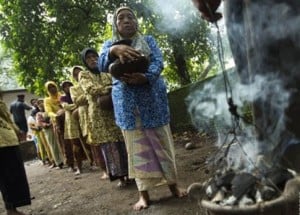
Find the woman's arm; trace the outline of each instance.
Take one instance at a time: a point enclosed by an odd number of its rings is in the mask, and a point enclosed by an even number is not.
[[[50,118],[54,118],[58,115],[54,112],[53,112],[50,100],[47,98],[46,99],[45,97],[44,102],[45,111]]]
[[[110,74],[107,73],[101,74],[102,84],[95,84],[95,83],[89,73],[90,72],[81,72],[79,79],[80,84],[85,93],[86,93],[92,96],[104,95],[108,94],[111,90],[111,78]]]
[[[70,90],[71,97],[73,101],[76,106],[80,106],[87,105],[88,103],[86,96],[87,95],[84,95],[83,91],[79,91],[79,86],[75,87],[71,87]]]
[[[145,36],[145,39],[151,51],[150,58],[150,62],[148,70],[145,74],[147,79],[150,84],[154,83],[159,77],[163,69],[163,56],[159,47],[158,46],[156,41],[153,36],[147,35],[149,36]]]
[[[112,63],[115,59],[114,57],[110,56],[110,49],[112,45],[112,42],[110,41],[105,41],[103,45],[101,51],[101,52],[98,59],[98,67],[101,73],[102,72],[108,72],[108,68],[110,63]]]
[[[67,111],[72,111],[77,108],[76,104],[69,104],[66,102],[61,102],[62,108]]]

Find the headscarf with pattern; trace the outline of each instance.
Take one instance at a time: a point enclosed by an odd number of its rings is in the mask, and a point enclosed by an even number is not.
[[[125,39],[130,39],[132,40],[131,47],[135,48],[138,51],[146,57],[149,58],[151,51],[146,41],[145,40],[143,35],[139,32],[138,27],[138,23],[137,18],[134,12],[131,8],[124,6],[123,6],[119,8],[114,12],[112,27],[112,31],[113,35],[112,41],[115,42]],[[118,31],[117,26],[117,18],[118,14],[123,10],[127,10],[131,12],[135,19],[137,23],[137,30],[134,36],[130,38],[123,38]]]
[[[73,84],[76,85],[78,84],[77,80],[75,80],[74,76],[76,68],[77,69],[78,69],[82,71],[84,70],[82,66],[76,65],[72,67],[70,71],[71,75],[70,79],[71,79]]]
[[[90,68],[87,63],[86,60],[86,55],[89,53],[93,53],[97,55],[98,56],[99,56],[96,50],[93,48],[88,47],[88,48],[83,49],[81,52],[81,58],[84,64],[89,70],[90,71],[95,74],[99,74],[100,72],[97,66],[94,68]]]

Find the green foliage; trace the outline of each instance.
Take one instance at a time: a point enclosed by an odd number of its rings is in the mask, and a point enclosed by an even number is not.
[[[154,35],[158,40],[166,62],[164,74],[168,81],[171,90],[204,78],[208,75],[214,75],[217,69],[212,67],[212,73],[204,75],[203,74],[210,61],[214,64],[215,60],[212,60],[212,53],[213,45],[211,40],[210,42],[210,30],[206,22],[200,18],[198,12],[194,9],[192,5],[180,0],[166,0],[162,1],[149,1],[146,9],[139,8],[139,11],[147,11],[142,14],[144,18],[146,14],[152,14],[149,18],[145,20],[143,27],[147,30],[147,32]]]
[[[12,62],[11,61],[10,54],[9,50],[4,50],[1,46],[0,49],[0,91],[3,90],[12,89],[10,88],[17,89],[18,87],[17,82],[12,78],[11,77],[13,76],[11,70],[10,70]]]
[[[44,83],[49,80],[60,81],[68,77],[67,69],[76,64],[81,64],[80,51],[84,48],[89,46],[100,50],[102,42],[111,37],[111,27],[107,20],[107,14],[112,13],[114,9],[124,2],[136,11],[140,22],[141,32],[154,35],[162,50],[165,60],[165,69],[164,74],[169,84],[170,89],[178,88],[184,84],[198,80],[208,64],[211,60],[212,47],[208,37],[209,29],[206,23],[200,19],[198,14],[189,3],[181,1],[162,1],[173,6],[170,16],[166,16],[165,12],[168,6],[162,8],[156,0],[133,1],[129,0],[125,1],[70,0],[0,0],[0,38],[5,47],[12,50],[13,70],[17,75],[20,83],[30,91],[42,95]]]

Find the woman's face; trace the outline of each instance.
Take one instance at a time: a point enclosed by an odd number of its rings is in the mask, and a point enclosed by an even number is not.
[[[65,93],[70,93],[70,87],[73,86],[71,83],[66,83],[65,85],[64,83],[63,90]]]
[[[78,80],[79,74],[82,70],[78,68],[75,68],[73,71],[73,77],[77,82]]]
[[[44,102],[41,100],[40,99],[37,103],[38,106],[41,111],[44,111]]]
[[[30,103],[32,104],[30,105],[37,107],[37,104],[38,100],[36,99],[32,99]]]
[[[125,38],[130,38],[136,33],[137,29],[137,21],[134,15],[130,10],[129,10],[123,9],[125,10],[122,10],[118,13],[116,21],[117,29],[121,36]]]
[[[87,66],[89,67],[87,68],[93,69],[97,67],[98,55],[96,55],[96,54],[92,52],[88,52],[85,57],[85,61]]]
[[[48,86],[48,89],[49,93],[53,95],[57,93],[58,91],[56,86],[51,84]]]

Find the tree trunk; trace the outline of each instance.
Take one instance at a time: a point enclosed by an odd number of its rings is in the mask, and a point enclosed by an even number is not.
[[[174,57],[174,61],[175,65],[177,68],[176,72],[178,75],[180,79],[180,81],[179,79],[181,85],[185,85],[191,83],[190,77],[188,72],[187,67],[186,61],[184,57],[184,47],[181,40],[177,38],[170,38],[169,41],[173,48]]]
[[[188,73],[186,62],[186,60],[184,58],[183,54],[179,53],[175,53],[174,56],[175,60],[175,64],[177,68],[177,71],[176,71],[180,78],[180,83],[181,85],[185,85],[191,83],[190,77]]]

